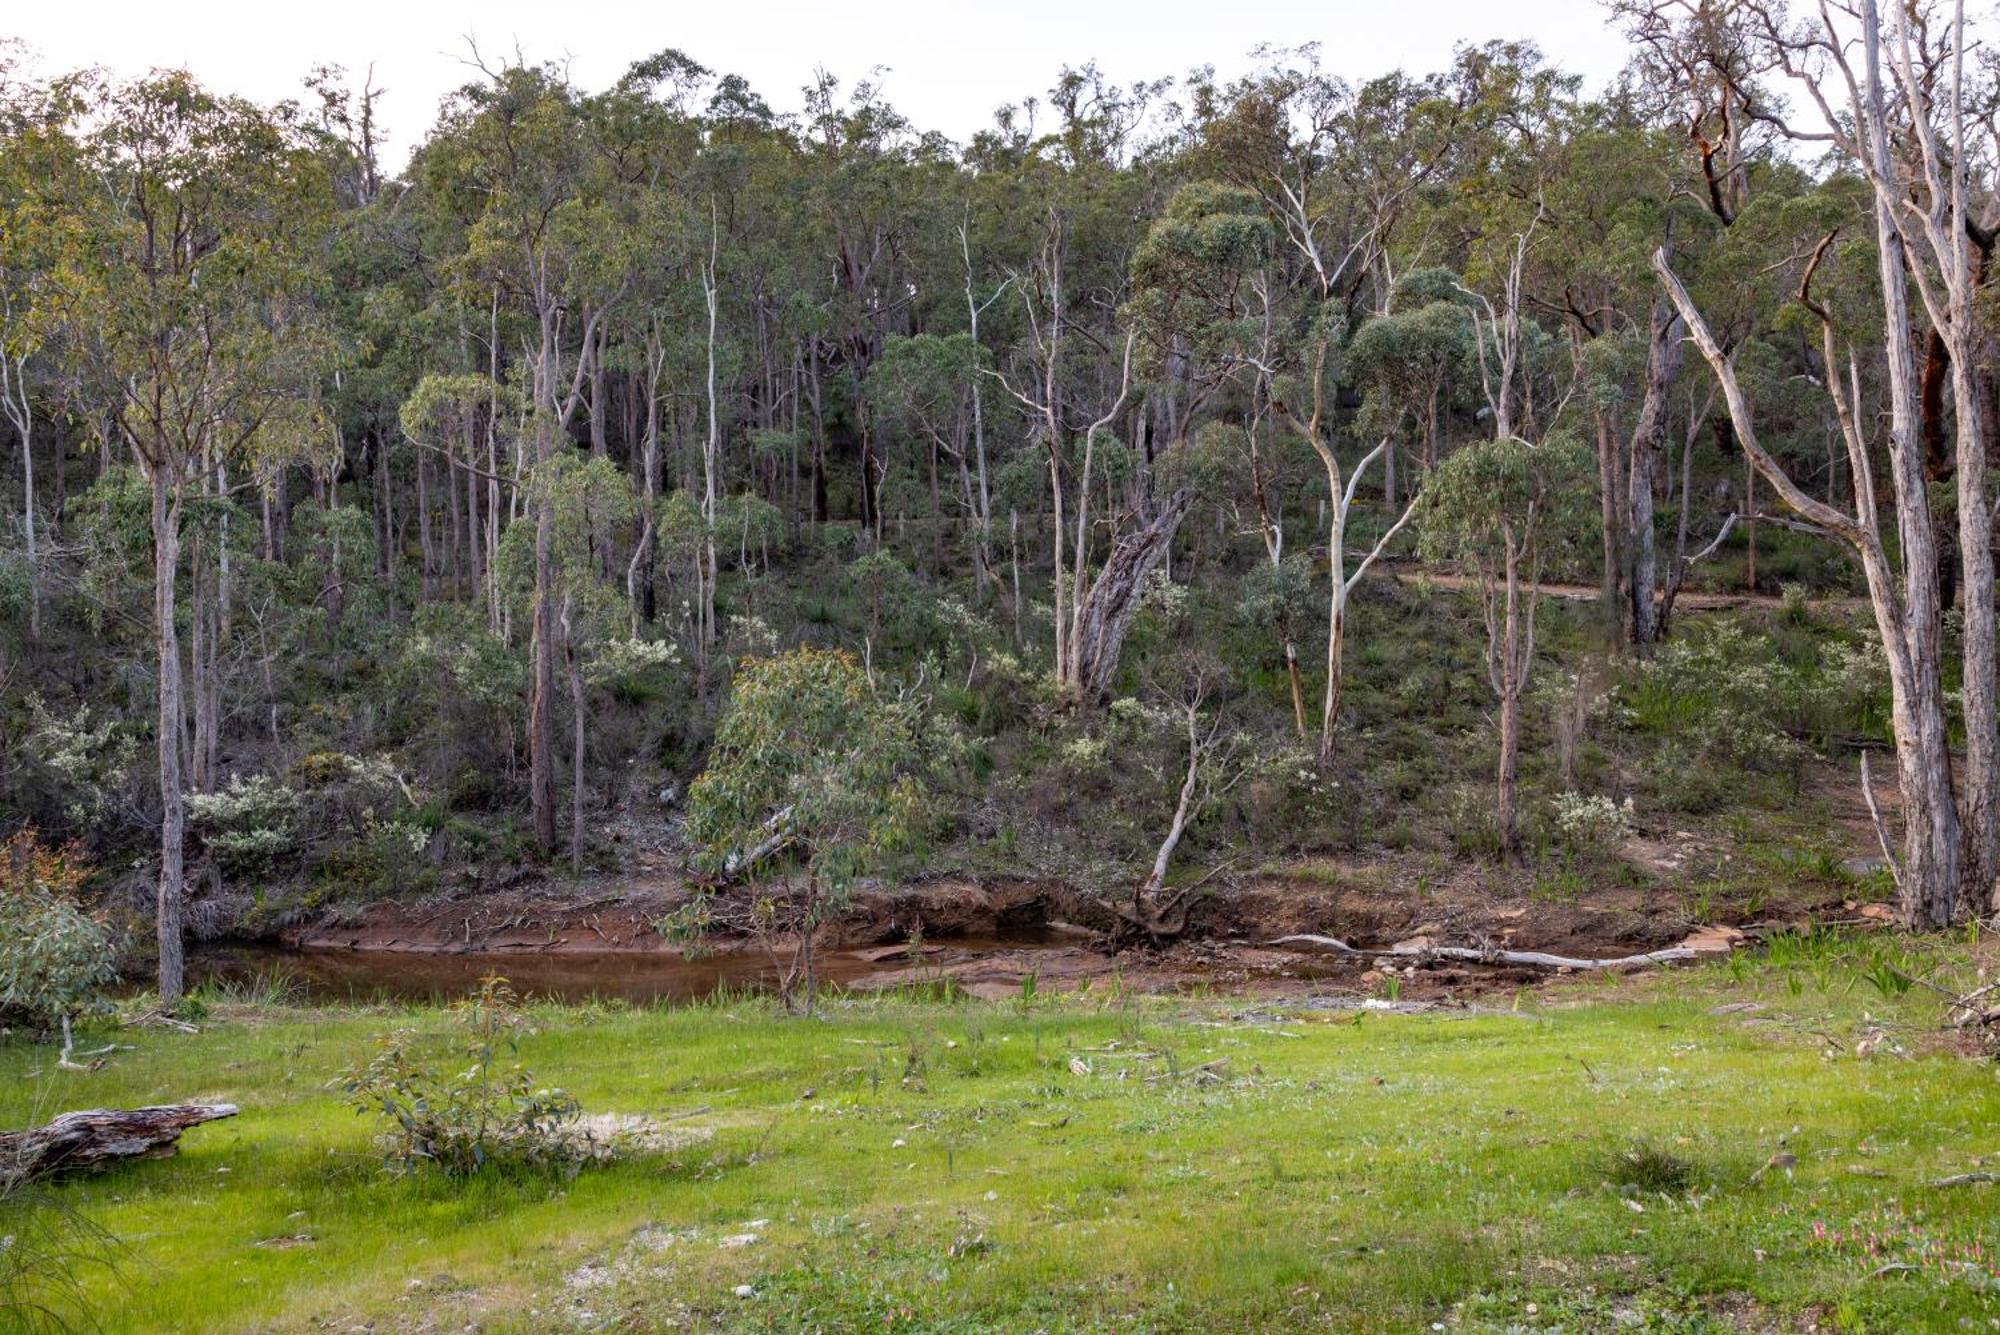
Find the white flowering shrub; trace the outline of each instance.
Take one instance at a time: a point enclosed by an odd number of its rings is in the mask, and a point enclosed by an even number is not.
[[[1606,796],[1563,792],[1551,801],[1550,815],[1553,828],[1564,845],[1575,852],[1610,852],[1635,833],[1635,815],[1632,801],[1629,797],[1621,804]]]
[[[117,808],[142,759],[138,740],[128,727],[81,704],[71,713],[58,713],[37,694],[28,696],[29,722],[24,749],[43,769],[59,796],[63,814],[78,829],[94,825]]]
[[[1767,772],[1794,772],[1815,746],[1828,747],[1847,737],[1881,735],[1887,726],[1888,680],[1886,661],[1879,643],[1871,639],[1815,643],[1790,648],[1731,619],[1702,624],[1661,646],[1618,693],[1622,721],[1672,740],[1676,773],[1718,764]]]
[[[614,638],[601,643],[594,648],[595,670],[611,675],[627,675],[671,666],[678,662],[678,650],[671,642],[633,638]]]
[[[300,793],[265,774],[249,777],[235,776],[224,790],[207,794],[190,794],[187,799],[189,822],[225,873],[251,876],[268,875],[280,861],[298,850],[297,820],[304,806]]]

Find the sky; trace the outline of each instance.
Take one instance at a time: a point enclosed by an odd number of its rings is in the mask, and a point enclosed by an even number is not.
[[[1325,68],[1362,79],[1398,67],[1421,72],[1443,67],[1457,41],[1531,37],[1555,62],[1599,85],[1617,72],[1625,48],[1597,0],[1431,0],[1017,0],[977,7],[940,0],[650,0],[487,1],[353,0],[331,5],[211,0],[168,6],[153,0],[57,0],[19,5],[0,19],[0,33],[26,40],[46,73],[91,64],[128,76],[158,67],[184,67],[216,89],[268,102],[296,95],[305,74],[318,64],[340,64],[359,77],[372,63],[389,135],[384,160],[399,167],[430,126],[440,97],[469,78],[467,36],[488,52],[567,61],[575,82],[588,90],[607,86],[633,59],[671,46],[719,72],[741,73],[777,111],[797,109],[800,89],[820,67],[851,83],[879,67],[886,97],[916,125],[962,141],[990,122],[995,107],[1045,92],[1063,64],[1094,60],[1115,83],[1158,77],[1211,63],[1224,79],[1251,68],[1250,50],[1261,43],[1320,43]]]

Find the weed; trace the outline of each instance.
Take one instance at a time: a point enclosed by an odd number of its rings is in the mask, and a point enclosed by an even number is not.
[[[1644,1140],[1636,1140],[1618,1148],[1601,1152],[1596,1170],[1607,1184],[1634,1192],[1674,1194],[1687,1190],[1695,1181],[1695,1165],[1688,1159]]]

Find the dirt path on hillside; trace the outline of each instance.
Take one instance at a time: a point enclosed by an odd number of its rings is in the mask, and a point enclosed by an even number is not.
[[[1675,610],[1734,610],[1749,607],[1777,608],[1783,605],[1782,597],[1753,593],[1719,593],[1684,589],[1676,597]],[[1412,587],[1421,584],[1457,590],[1477,588],[1478,582],[1475,577],[1457,573],[1422,571],[1393,565],[1388,572],[1401,586]],[[1539,587],[1544,596],[1573,602],[1596,602],[1602,597],[1602,589],[1593,585],[1545,582]],[[1865,599],[1850,597],[1815,597],[1808,600],[1813,609],[1834,610],[1848,613],[1867,612],[1869,605]]]

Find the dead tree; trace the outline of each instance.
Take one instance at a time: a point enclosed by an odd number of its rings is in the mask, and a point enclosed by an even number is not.
[[[123,1158],[172,1156],[182,1133],[193,1126],[237,1115],[238,1109],[232,1104],[154,1106],[122,1110],[100,1109],[67,1113],[38,1128],[0,1134],[0,1185],[12,1185],[54,1172],[95,1167]]]
[[[1185,726],[1187,754],[1185,773],[1168,829],[1156,852],[1149,874],[1135,890],[1130,904],[1116,907],[1121,919],[1155,945],[1180,934],[1186,926],[1188,904],[1206,876],[1168,895],[1165,884],[1174,854],[1190,825],[1202,812],[1237,785],[1247,771],[1233,762],[1241,741],[1220,716],[1203,723],[1202,712],[1211,688],[1206,675],[1198,674],[1190,680],[1186,694],[1175,706]]]
[[[1112,552],[1086,593],[1076,597],[1074,620],[1068,641],[1071,663],[1067,679],[1081,700],[1097,704],[1108,697],[1129,626],[1142,601],[1146,581],[1164,558],[1193,501],[1193,494],[1185,488],[1175,491],[1146,525],[1117,539]]]

